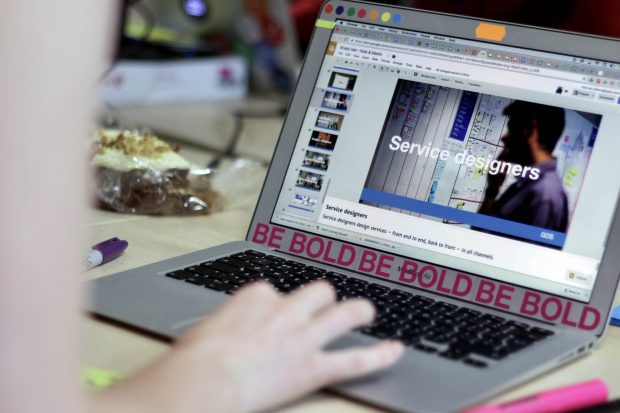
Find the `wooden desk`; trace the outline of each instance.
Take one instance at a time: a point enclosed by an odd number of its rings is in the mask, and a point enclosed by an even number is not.
[[[255,175],[256,182],[255,189],[224,211],[208,216],[198,217],[168,218],[125,215],[95,210],[92,211],[88,227],[90,244],[115,236],[128,240],[131,246],[122,257],[103,266],[93,269],[85,275],[85,279],[92,279],[230,241],[244,239],[265,173]],[[106,323],[84,317],[84,343],[83,366],[101,368],[117,372],[124,376],[130,375],[164,354],[170,348],[167,344]],[[620,398],[620,328],[610,327],[607,336],[593,354],[575,361],[566,366],[499,396],[493,401],[505,401],[524,396],[546,389],[595,378],[604,378],[610,389],[611,397]],[[378,412],[379,410],[326,393],[318,393],[279,411],[287,413],[333,412],[346,413],[361,413]],[[186,150],[184,154],[195,163],[205,164],[211,155],[199,149]],[[261,133],[269,137],[270,142],[264,142],[259,146],[274,145],[279,125],[279,121],[263,122],[262,126],[270,127],[272,135]],[[620,299],[616,299],[616,304],[620,304]]]

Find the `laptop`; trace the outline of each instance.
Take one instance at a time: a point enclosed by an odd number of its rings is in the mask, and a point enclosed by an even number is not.
[[[620,185],[620,139],[620,41],[610,39],[354,1],[330,0],[323,5],[297,86],[245,241],[233,242],[95,280],[91,312],[172,340],[207,314],[243,285],[262,278],[285,294],[320,278],[336,286],[339,300],[366,296],[377,306],[378,320],[333,344],[337,347],[369,344],[385,338],[400,338],[407,346],[406,356],[395,366],[377,374],[333,386],[332,391],[391,410],[406,412],[453,412],[481,402],[502,391],[589,352],[604,333],[620,275],[620,218],[618,200]]]

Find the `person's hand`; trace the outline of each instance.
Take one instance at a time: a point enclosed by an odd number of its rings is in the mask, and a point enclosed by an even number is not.
[[[325,345],[349,331],[371,322],[375,312],[373,306],[366,300],[354,299],[335,304],[335,291],[326,282],[317,282],[286,296],[278,295],[272,287],[263,283],[242,289],[218,310],[182,336],[171,353],[159,362],[117,389],[102,397],[102,403],[115,399],[116,413],[123,404],[136,406],[137,411],[180,413],[258,412],[278,406],[332,383],[361,376],[394,364],[405,350],[400,342],[384,342],[369,347],[330,351],[324,351]]]

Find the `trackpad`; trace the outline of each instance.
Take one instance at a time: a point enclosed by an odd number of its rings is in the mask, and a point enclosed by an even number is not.
[[[208,300],[201,301],[200,309],[193,308],[189,311],[187,311],[195,314],[191,315],[181,318],[177,318],[175,322],[169,326],[169,330],[173,333],[174,336],[179,336],[184,331],[193,326],[197,323],[209,317],[211,313],[223,304],[228,297],[223,294],[216,294],[210,293]],[[191,310],[199,310],[195,312]]]
[[[357,335],[349,334],[329,344],[326,348],[328,350],[339,350],[346,349],[354,347],[361,347],[373,344],[376,340],[369,339],[365,339],[362,337],[358,337]]]

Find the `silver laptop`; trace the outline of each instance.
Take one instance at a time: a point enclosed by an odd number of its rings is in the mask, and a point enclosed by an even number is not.
[[[258,279],[269,279],[281,292],[289,292],[317,279],[326,279],[336,287],[339,299],[363,296],[375,302],[379,316],[375,323],[340,340],[335,346],[364,344],[391,337],[401,339],[408,347],[406,356],[391,370],[332,387],[336,392],[393,410],[407,412],[452,412],[480,402],[499,392],[587,353],[604,332],[620,275],[620,216],[618,206],[620,183],[620,138],[620,41],[360,2],[335,0],[324,3],[246,240],[211,248],[96,280],[91,308],[94,313],[172,339],[224,301],[241,286]]]

